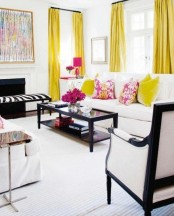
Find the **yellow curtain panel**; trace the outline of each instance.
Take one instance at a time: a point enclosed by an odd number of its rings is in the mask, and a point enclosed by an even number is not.
[[[124,21],[124,12],[123,3],[115,3],[117,4],[113,4],[111,10],[111,17],[110,36],[110,71],[113,72],[120,72],[125,70],[126,64],[126,42],[125,38]]]
[[[80,75],[84,75],[85,73],[85,67],[84,50],[84,46],[83,29],[83,17],[82,13],[75,12],[74,11],[72,15],[73,25],[73,30],[74,42],[75,56],[73,57],[81,57],[82,59],[82,67],[80,69]]]
[[[55,101],[60,99],[59,79],[60,77],[60,58],[59,60],[60,52],[60,33],[59,14],[59,10],[50,8],[49,11],[48,30],[48,57],[49,83],[49,93],[52,98],[52,101]]]
[[[174,5],[173,0],[155,0],[155,4],[154,27],[154,41],[153,62],[153,72],[155,73],[159,73],[174,74]]]

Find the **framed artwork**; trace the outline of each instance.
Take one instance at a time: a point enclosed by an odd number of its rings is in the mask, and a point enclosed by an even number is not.
[[[33,30],[33,15],[31,11],[26,11],[16,10],[10,9],[0,8],[0,63],[33,63],[34,61],[34,51]]]
[[[94,64],[106,64],[107,62],[107,54],[106,56],[107,48],[107,37],[95,37],[97,38],[92,38],[91,41],[91,63]]]

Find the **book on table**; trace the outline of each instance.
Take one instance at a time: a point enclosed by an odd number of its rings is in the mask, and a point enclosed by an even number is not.
[[[55,121],[55,126],[58,127],[63,127],[68,125],[74,122],[75,121],[71,118],[73,117],[65,116],[60,116],[62,117],[57,117]]]
[[[71,130],[75,131],[78,135],[83,136],[89,134],[89,127],[88,126],[77,123],[71,123],[73,124],[69,124],[68,126]],[[96,130],[93,130],[93,134],[95,131]]]
[[[77,123],[71,123],[73,124],[69,124],[68,127],[77,131],[81,131],[80,132],[88,130],[89,132],[89,127],[88,126]]]
[[[69,106],[68,105],[68,103],[66,102],[64,102],[60,100],[60,101],[53,102],[49,102],[48,105],[56,108],[61,108]]]
[[[81,124],[77,123],[74,123],[74,119],[73,121],[72,117],[66,116],[60,116],[62,117],[57,117],[55,121],[55,127],[57,127],[61,128],[65,130],[67,130],[71,133],[73,133],[80,136],[84,136],[88,134],[89,134],[89,127],[86,125]],[[93,132],[95,132],[94,130]]]

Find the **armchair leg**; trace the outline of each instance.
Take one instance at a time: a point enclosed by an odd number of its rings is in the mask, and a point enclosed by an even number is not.
[[[111,204],[111,177],[107,175],[107,203],[110,204]]]
[[[151,211],[145,211],[144,216],[151,216]]]

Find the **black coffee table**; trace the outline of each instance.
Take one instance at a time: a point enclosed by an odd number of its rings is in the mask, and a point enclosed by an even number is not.
[[[42,124],[55,129],[61,130],[68,133],[74,135],[72,136],[77,136],[81,139],[89,143],[90,152],[93,152],[93,147],[94,143],[105,140],[110,139],[110,135],[109,133],[98,130],[94,130],[94,122],[112,118],[113,120],[113,126],[117,128],[118,120],[118,113],[102,111],[103,110],[92,109],[89,115],[84,115],[80,110],[76,113],[68,111],[68,107],[59,108],[55,108],[54,106],[49,105],[49,103],[39,103],[38,102],[37,107],[38,129],[39,128],[40,129],[41,124]],[[44,110],[56,112],[59,113],[59,117],[64,116],[62,115],[73,117],[71,118],[76,119],[84,121],[88,123],[89,128],[89,132],[88,134],[84,136],[80,136],[76,133],[71,130],[68,129],[68,127],[55,127],[55,119],[51,120],[41,121],[41,111],[45,111]]]

